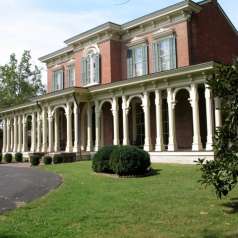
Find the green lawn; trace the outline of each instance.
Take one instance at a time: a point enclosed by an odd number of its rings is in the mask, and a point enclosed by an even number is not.
[[[0,238],[49,238],[53,237],[70,238],[112,238],[116,237],[157,238],[199,237],[206,238],[218,238],[222,237],[231,238],[238,237],[238,190],[234,191],[229,198],[221,201],[217,200],[210,189],[205,190],[198,182],[200,174],[196,166],[174,165],[153,165],[154,168],[159,170],[157,175],[143,178],[120,179],[94,174],[91,170],[91,162],[79,162],[81,163],[67,164],[46,167],[47,169],[63,176],[65,182],[59,188],[46,196],[24,207],[0,216]]]

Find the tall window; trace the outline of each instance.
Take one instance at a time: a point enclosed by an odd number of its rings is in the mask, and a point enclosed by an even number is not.
[[[68,73],[67,71],[68,79],[68,87],[72,87],[75,86],[75,66],[73,65],[69,65],[68,68]]]
[[[81,63],[81,84],[84,86],[89,86],[97,84],[101,83],[100,82],[100,55],[92,50],[93,51],[89,51],[86,57],[82,58]]]
[[[153,56],[154,60],[153,64],[154,72],[156,72],[168,70],[176,68],[176,40],[174,35],[173,35],[166,37],[162,38],[155,42],[154,42],[152,46],[153,50]]]
[[[140,76],[147,74],[148,70],[147,50],[147,45],[145,44],[138,46],[128,49],[127,58],[127,64],[128,78],[130,78]]]
[[[55,91],[63,89],[63,71],[61,68],[60,70],[54,71],[53,76],[52,87],[52,91]]]

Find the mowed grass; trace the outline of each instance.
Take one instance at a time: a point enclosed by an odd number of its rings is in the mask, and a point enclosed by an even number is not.
[[[196,166],[186,165],[152,165],[158,171],[157,175],[141,178],[120,179],[94,174],[91,169],[91,162],[81,162],[77,163],[43,167],[43,168],[61,175],[64,181],[60,187],[46,196],[23,207],[0,216],[0,238],[48,238],[52,237],[83,238],[115,238],[119,237],[154,238],[200,237],[207,238],[233,238],[238,237],[238,190],[233,191],[229,198],[222,200],[217,200],[211,189],[205,189],[198,183],[200,172]]]

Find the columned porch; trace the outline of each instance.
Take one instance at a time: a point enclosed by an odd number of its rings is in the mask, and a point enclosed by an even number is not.
[[[213,158],[212,146],[215,128],[221,126],[222,121],[219,106],[219,99],[214,100],[211,91],[205,83],[206,76],[202,74],[198,77],[186,76],[168,84],[168,79],[161,81],[153,80],[149,85],[140,82],[133,87],[127,85],[108,90],[101,87],[99,93],[97,87],[79,93],[75,88],[65,94],[63,98],[60,92],[50,98],[45,96],[38,99],[37,103],[17,109],[2,113],[3,123],[3,153],[13,153],[20,152],[24,154],[31,153],[45,153],[74,152],[78,154],[87,153],[94,153],[105,145],[136,145],[151,153],[151,159],[155,162],[163,162],[164,160],[172,162],[193,162],[194,158]]]

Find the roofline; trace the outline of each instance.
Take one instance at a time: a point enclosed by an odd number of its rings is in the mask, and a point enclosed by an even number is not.
[[[39,60],[45,63],[49,60],[56,57],[69,52],[73,50],[72,44],[73,44],[79,41],[87,38],[103,31],[112,30],[120,32],[123,31],[127,30],[134,27],[138,25],[152,20],[172,13],[180,10],[184,10],[190,7],[191,8],[196,12],[200,11],[201,10],[201,6],[200,6],[196,3],[190,0],[185,0],[183,1],[178,3],[167,7],[157,11],[151,13],[128,22],[121,25],[111,22],[107,22],[103,24],[93,28],[89,30],[74,36],[64,41],[64,43],[68,45],[68,46],[61,49],[53,52],[44,56],[40,57]]]
[[[75,43],[75,42],[86,38],[99,32],[101,32],[107,30],[113,30],[120,31],[121,29],[121,25],[111,22],[107,22],[103,24],[93,28],[89,30],[74,36],[64,41],[64,43],[68,44],[69,45]]]
[[[46,55],[39,58],[40,61],[45,63],[49,60],[55,57],[62,55],[66,53],[72,52],[73,51],[73,47],[72,46],[69,46],[62,48]]]
[[[122,25],[122,29],[125,30],[136,26],[142,23],[153,20],[153,19],[167,15],[176,11],[186,9],[184,8],[192,7],[193,10],[197,12],[201,11],[201,7],[196,3],[190,0],[185,0],[167,7],[140,17],[133,20],[125,23]]]

